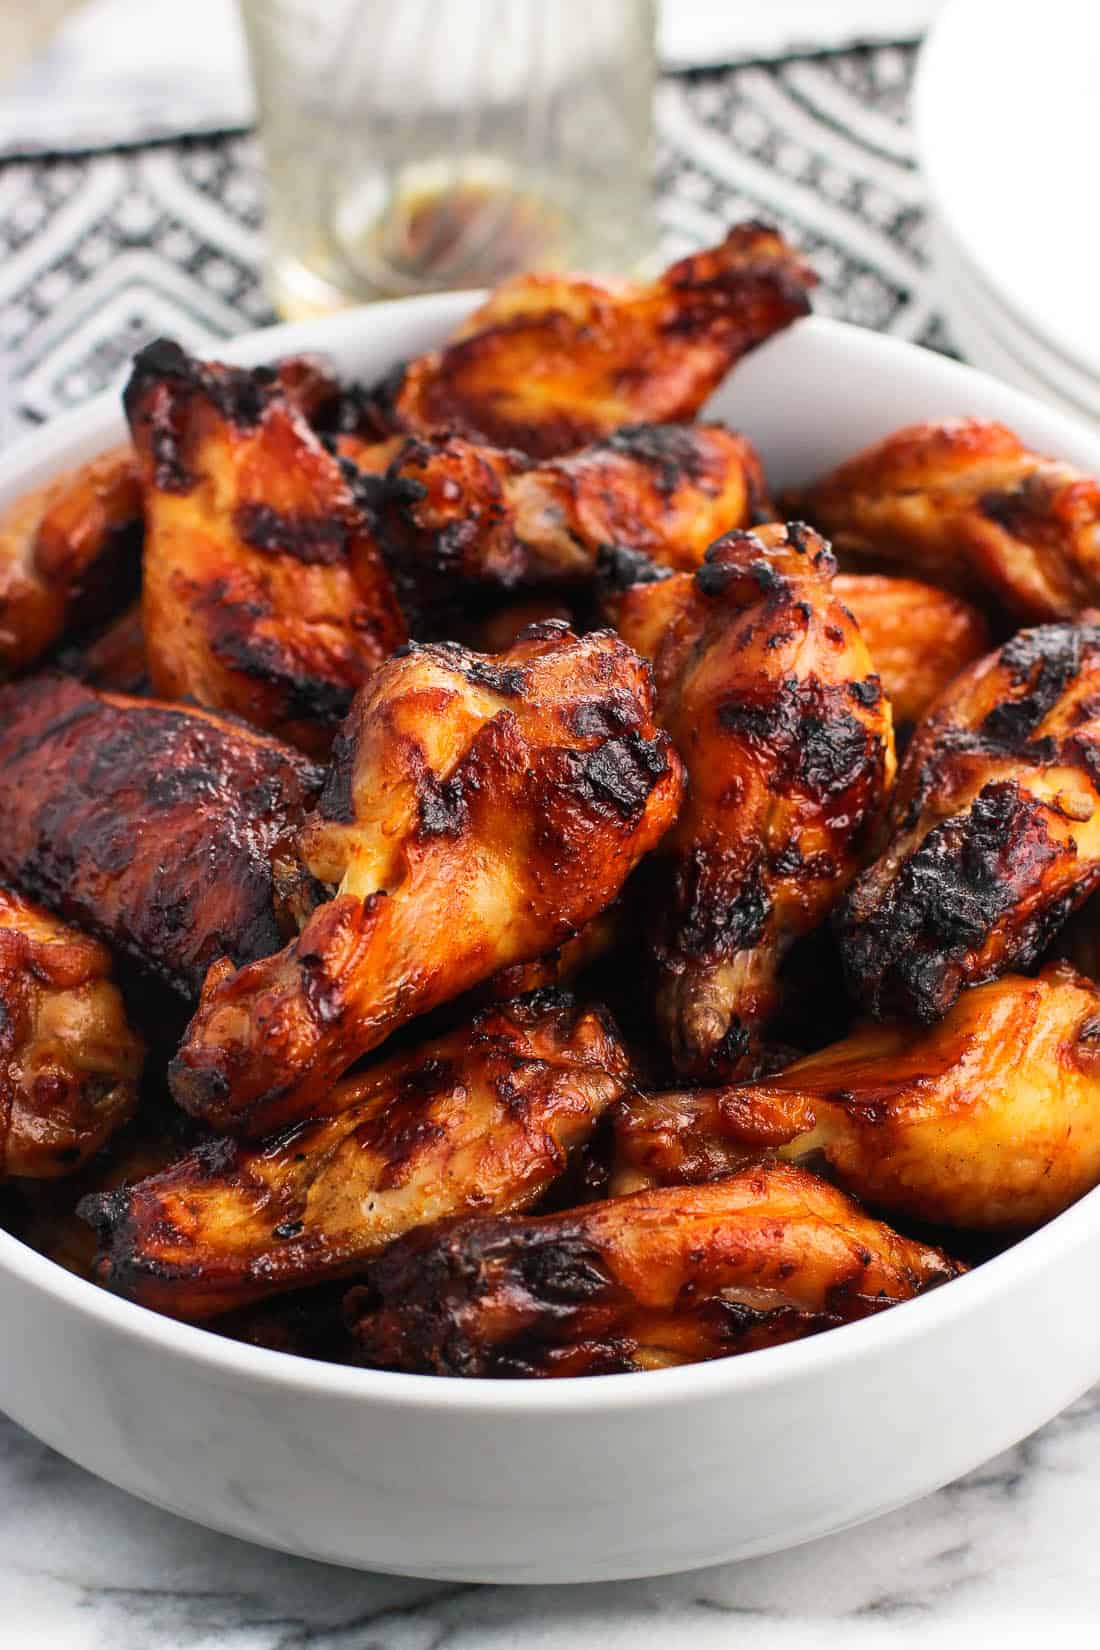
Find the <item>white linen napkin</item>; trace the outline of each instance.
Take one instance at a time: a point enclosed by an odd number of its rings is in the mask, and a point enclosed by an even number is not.
[[[248,126],[253,120],[252,94],[235,0],[90,0],[62,24],[46,47],[12,83],[0,87],[0,158],[106,148]],[[667,70],[681,70],[882,41],[912,39],[922,33],[940,0],[661,0],[659,37],[661,62]],[[585,0],[574,0],[581,15]]]

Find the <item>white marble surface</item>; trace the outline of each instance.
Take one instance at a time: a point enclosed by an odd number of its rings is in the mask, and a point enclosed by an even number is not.
[[[443,1650],[776,1650],[961,1650],[996,1643],[999,1650],[1096,1646],[1100,1635],[1100,1392],[1100,1387],[1034,1437],[936,1496],[866,1526],[775,1557],[655,1581],[526,1590],[462,1587],[359,1574],[271,1553],[212,1533],[147,1507],[67,1463],[10,1423],[0,1420],[0,1645],[9,1650]]]

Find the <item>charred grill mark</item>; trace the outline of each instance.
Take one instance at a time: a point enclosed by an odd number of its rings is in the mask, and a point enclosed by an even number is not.
[[[263,503],[248,503],[237,507],[233,523],[240,538],[254,549],[275,554],[286,554],[307,565],[332,566],[344,561],[348,554],[349,532],[347,523],[336,516],[325,517],[288,514]]]
[[[1021,749],[1080,672],[1087,656],[1100,650],[1100,630],[1067,624],[1052,624],[1020,632],[1001,649],[998,663],[1007,672],[1013,688],[1027,686],[1027,692],[1016,698],[1006,698],[994,707],[982,721],[980,733],[995,744],[1017,752]]]
[[[654,487],[664,496],[671,497],[684,482],[699,486],[708,480],[706,456],[691,426],[676,424],[626,424],[595,445],[594,450],[616,454],[644,464],[652,473]]]
[[[326,727],[340,722],[346,714],[359,684],[355,680],[343,682],[296,668],[292,657],[276,638],[257,631],[254,620],[260,616],[253,605],[221,601],[204,604],[208,617],[207,635],[212,655],[224,666],[272,689],[277,698],[277,708],[280,719],[317,723]]]
[[[742,697],[719,704],[716,715],[720,729],[761,748],[769,762],[767,785],[778,793],[797,783],[811,799],[824,804],[879,774],[884,756],[880,739],[845,707],[845,699],[852,687],[866,684],[826,684],[815,676],[804,677],[790,676],[775,684],[772,698],[755,704]],[[877,691],[871,699],[856,694],[861,704],[876,704],[881,696]]]
[[[623,821],[632,822],[640,817],[655,786],[669,771],[667,736],[659,735],[647,740],[637,733],[630,733],[624,737],[608,739],[591,751],[567,753],[577,786],[589,804],[599,813],[611,808]]]
[[[876,1014],[895,1008],[929,1022],[940,1017],[955,999],[962,984],[960,966],[969,953],[980,953],[997,929],[1029,892],[1040,887],[1055,864],[1074,857],[1074,849],[1050,838],[1043,807],[1013,780],[986,784],[966,815],[937,824],[905,861],[883,898],[873,892],[874,869],[855,887],[838,913],[838,934],[848,979]],[[1019,967],[1033,963],[1054,919],[1048,909],[1017,933],[1010,956]],[[1010,959],[999,953],[981,971],[967,973],[967,983],[977,983],[996,974]]]

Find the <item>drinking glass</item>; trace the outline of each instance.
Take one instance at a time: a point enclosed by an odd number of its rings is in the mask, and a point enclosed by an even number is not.
[[[650,133],[655,61],[655,0],[240,0],[256,91],[268,186],[269,289],[276,308],[290,318],[318,313],[373,297],[488,285],[519,269],[568,267],[627,274],[651,251]]]

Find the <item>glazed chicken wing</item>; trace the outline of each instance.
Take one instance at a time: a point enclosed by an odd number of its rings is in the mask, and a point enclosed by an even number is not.
[[[354,1275],[391,1240],[412,1228],[473,1209],[483,1214],[528,1209],[562,1170],[570,1150],[590,1134],[596,1120],[629,1080],[628,1059],[612,1028],[593,1010],[582,1011],[561,994],[543,994],[485,1011],[460,1030],[346,1080],[323,1098],[318,1115],[288,1134],[252,1147],[222,1140],[205,1145],[167,1170],[121,1192],[85,1199],[80,1211],[99,1228],[104,1247],[97,1276],[115,1290],[174,1316],[197,1318],[330,1277]]]
[[[1024,631],[959,677],[917,730],[897,780],[886,849],[855,884],[837,913],[837,931],[851,991],[875,1015],[901,1012],[930,1022],[945,1013],[963,988],[1034,962],[1070,911],[1100,883],[1100,626],[1060,624]]]
[[[991,639],[986,621],[978,609],[958,595],[916,580],[880,575],[839,573],[833,583],[833,594],[848,607],[858,624],[892,708],[895,724],[910,724],[918,721],[960,672],[988,651]]]
[[[394,565],[442,582],[463,579],[505,586],[591,580],[601,554],[618,549],[641,553],[668,567],[695,568],[714,538],[769,514],[761,465],[749,442],[719,425],[641,425],[626,428],[565,458],[535,464],[518,453],[480,446],[457,437],[403,442],[376,493],[376,527]]]
[[[91,625],[122,604],[136,588],[141,530],[141,493],[135,464],[129,448],[117,448],[17,499],[0,517],[0,680],[28,668],[60,640],[67,629]]]
[[[809,1131],[815,1124],[815,1111],[803,1096],[752,1084],[736,1084],[723,1087],[652,1093],[629,1092],[610,1109],[608,1119],[611,1144],[609,1192],[614,1197],[660,1186],[693,1185],[723,1179]]]
[[[360,696],[342,732],[317,812],[302,831],[298,850],[307,874],[334,893],[311,915],[299,937],[277,956],[239,971],[214,969],[170,1075],[173,1092],[184,1107],[219,1128],[255,1136],[308,1115],[337,1077],[402,1023],[476,985],[498,969],[551,951],[612,902],[630,871],[672,823],[681,799],[683,771],[666,735],[653,724],[651,673],[632,651],[608,632],[576,639],[560,624],[533,628],[505,655],[477,655],[454,644],[410,646],[383,667]]]
[[[320,791],[321,772],[296,750],[211,713],[93,691],[65,676],[40,676],[9,684],[0,690],[0,874],[95,934],[182,993],[196,996],[210,962],[225,956],[244,963],[277,949],[282,942],[275,916],[273,854]]]
[[[784,1156],[825,1156],[831,1173],[844,1188],[891,1215],[943,1226],[1011,1233],[1048,1221],[1100,1181],[1100,991],[1065,964],[1048,967],[1036,980],[1013,975],[965,992],[943,1020],[929,1029],[896,1023],[865,1026],[840,1043],[796,1063],[768,1083],[766,1103],[788,1096],[806,1104],[816,1115],[817,1127],[779,1149]]]
[[[1035,454],[1004,426],[974,419],[950,419],[903,428],[838,467],[798,495],[796,507],[831,538],[838,552],[899,562],[913,573],[958,590],[991,594],[1010,612],[1027,622],[1072,617],[1100,597],[1100,483],[1070,465]]]
[[[807,528],[774,526],[731,534],[711,548],[700,571],[630,588],[615,602],[616,624],[627,641],[654,659],[660,715],[688,769],[688,797],[676,825],[661,847],[662,876],[652,896],[663,910],[654,934],[658,1020],[678,1071],[696,1078],[729,1076],[752,1066],[762,1032],[778,1006],[778,965],[792,941],[821,923],[859,868],[882,810],[895,765],[890,711],[858,627],[830,588],[835,566],[826,544]]]
[[[748,221],[733,228],[722,244],[674,263],[653,283],[606,282],[583,276],[528,274],[504,283],[469,317],[451,343],[391,374],[374,394],[373,427],[377,434],[458,435],[545,459],[568,453],[625,425],[691,420],[730,368],[746,353],[808,311],[808,293],[817,278],[797,252],[769,227]]]
[[[0,887],[0,1179],[10,1176],[49,1178],[70,1174],[98,1150],[135,1107],[144,1054],[142,1043],[130,1028],[120,993],[111,980],[111,958],[106,948],[13,891]]]
[[[233,713],[314,753],[324,753],[356,690],[406,636],[405,623],[373,537],[338,458],[326,449],[284,391],[275,370],[241,369],[192,361],[178,346],[162,340],[139,353],[124,399],[142,475],[146,520],[142,617],[154,691]]]
[[[794,1165],[756,1164],[714,1184],[642,1192],[545,1217],[462,1218],[403,1237],[367,1269],[367,1284],[350,1292],[346,1311],[365,1363],[407,1371],[467,1376],[540,1377],[627,1372],[723,1357],[789,1341],[874,1313],[955,1277],[964,1269],[940,1251],[902,1236],[867,1216],[844,1194]]]

